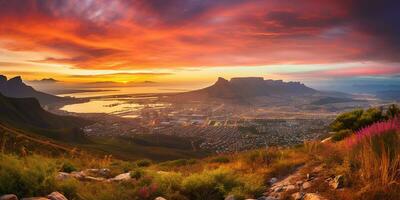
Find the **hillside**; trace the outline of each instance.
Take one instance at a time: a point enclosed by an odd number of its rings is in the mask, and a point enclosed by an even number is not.
[[[63,195],[69,199],[83,200],[90,199],[165,200],[194,200],[261,199],[278,200],[282,199],[307,200],[330,200],[334,199],[347,200],[359,199],[370,200],[394,200],[400,198],[400,189],[398,172],[400,168],[400,149],[398,145],[400,141],[400,118],[395,117],[400,113],[400,109],[393,105],[388,108],[381,118],[366,124],[356,133],[351,132],[339,141],[330,140],[318,141],[305,141],[303,145],[292,147],[272,147],[236,153],[216,155],[201,159],[182,159],[156,163],[150,160],[124,161],[108,156],[101,158],[86,153],[76,154],[66,153],[62,156],[45,154],[25,150],[24,145],[14,149],[21,156],[9,155],[16,152],[3,150],[14,144],[13,140],[8,146],[2,145],[0,156],[0,194],[15,194],[20,198],[52,194]],[[3,129],[0,125],[2,131],[35,143],[35,148],[54,148],[58,151],[69,150],[63,146],[26,137],[13,130]],[[342,118],[361,111],[355,111],[339,115],[335,123],[347,121]],[[356,122],[344,123],[342,128],[347,130],[352,126],[360,123]],[[372,108],[359,117],[361,121],[372,114]],[[145,142],[143,137],[141,143],[151,143],[151,138]],[[4,144],[4,133],[0,141]]]
[[[88,123],[88,121],[73,117],[65,116],[59,116],[48,112],[44,110],[36,99],[32,98],[14,98],[6,97],[0,94],[0,120],[2,124],[17,127],[22,130],[26,130],[35,134],[58,140],[63,141],[75,141],[73,142],[85,141],[83,134],[83,132],[79,129]]]
[[[36,90],[30,86],[26,85],[22,80],[23,79],[19,76],[15,77],[8,80],[6,76],[0,75],[0,93],[8,97],[23,98],[35,98],[39,100],[40,104],[45,105],[63,102],[69,100],[71,100],[67,98],[63,98],[44,93]]]

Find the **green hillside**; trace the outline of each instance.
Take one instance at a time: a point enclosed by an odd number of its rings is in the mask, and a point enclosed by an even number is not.
[[[34,134],[65,142],[87,142],[80,128],[89,123],[88,121],[73,117],[65,116],[59,116],[48,112],[44,110],[36,99],[32,98],[12,98],[6,97],[0,94],[0,122],[4,125],[8,125],[28,132]]]

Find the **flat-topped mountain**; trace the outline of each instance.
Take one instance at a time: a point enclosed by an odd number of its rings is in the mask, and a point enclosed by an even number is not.
[[[39,100],[40,104],[44,105],[49,104],[60,102],[66,100],[66,99],[48,94],[41,92],[37,91],[33,88],[32,87],[25,84],[20,76],[15,77],[8,80],[6,76],[0,75],[0,93],[8,97],[23,98],[31,98],[29,97],[35,98]]]
[[[212,86],[202,89],[183,93],[177,96],[183,97],[203,99],[206,98],[229,99],[234,100],[241,100],[249,98],[259,97],[266,96],[293,96],[310,95],[316,93],[317,91],[311,88],[310,88],[299,82],[284,82],[280,80],[265,80],[261,77],[255,77],[233,78],[229,81],[225,79],[220,77]]]

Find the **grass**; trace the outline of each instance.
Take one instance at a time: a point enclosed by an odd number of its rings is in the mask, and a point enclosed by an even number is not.
[[[0,193],[16,193],[19,197],[44,196],[56,190],[64,194],[69,198],[78,200],[103,199],[152,200],[159,196],[174,200],[201,199],[219,200],[233,194],[236,199],[256,198],[261,196],[268,186],[268,182],[272,177],[283,178],[297,170],[301,166],[324,166],[321,176],[321,180],[315,188],[323,195],[331,199],[400,199],[399,177],[400,163],[400,135],[397,117],[388,121],[373,124],[340,142],[330,143],[322,143],[318,141],[306,141],[303,145],[289,148],[271,147],[267,149],[258,149],[237,153],[218,155],[202,159],[180,159],[158,163],[147,159],[138,159],[134,161],[124,161],[109,155],[101,157],[83,153],[77,154],[58,154],[54,156],[50,154],[39,155],[35,152],[12,154],[5,152],[0,153]],[[56,182],[55,177],[58,171],[70,172],[90,168],[108,168],[111,172],[110,178],[122,173],[129,172],[133,180],[127,182],[115,183],[81,182],[71,179]],[[342,190],[333,190],[323,181],[325,177],[331,177],[339,174],[344,176],[346,188]]]
[[[269,177],[277,175],[284,176],[297,166],[305,162],[304,157],[300,158],[299,153],[289,149],[271,149],[256,150],[243,153],[233,154],[204,159],[182,159],[153,164],[149,165],[150,161],[146,160],[130,161],[123,161],[107,156],[103,158],[93,157],[89,155],[56,157],[49,156],[29,155],[23,157],[10,154],[0,154],[0,193],[14,193],[19,197],[44,196],[54,191],[59,191],[71,199],[126,199],[130,200],[143,199],[153,200],[156,196],[162,196],[168,199],[208,199],[213,200],[223,199],[229,195],[235,195],[236,199],[253,198],[261,196],[266,189],[265,184]],[[111,170],[112,177],[121,173],[130,172],[133,181],[121,183],[80,182],[73,179],[68,179],[63,181],[55,180],[57,172],[62,171],[69,172],[77,170],[89,169],[90,168],[107,168]]]

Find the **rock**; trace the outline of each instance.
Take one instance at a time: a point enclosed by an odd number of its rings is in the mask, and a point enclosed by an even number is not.
[[[283,191],[283,187],[282,186],[278,186],[273,188],[273,192],[279,192]]]
[[[230,195],[226,197],[225,200],[235,200],[235,196],[234,195]]]
[[[166,199],[162,197],[158,197],[153,200],[166,200]]]
[[[106,177],[110,176],[111,172],[109,169],[104,168],[102,169],[89,169],[85,170],[85,174],[86,173],[96,176]]]
[[[295,190],[296,188],[296,186],[294,185],[289,185],[285,187],[285,191]]]
[[[339,189],[344,187],[344,176],[342,175],[337,175],[339,176],[335,176],[335,178],[329,182],[329,185],[334,189]]]
[[[18,197],[16,195],[12,194],[8,194],[0,196],[0,200],[18,200]]]
[[[114,181],[126,181],[131,180],[130,172],[129,172],[127,173],[126,173],[118,175],[110,180]]]
[[[81,171],[82,172],[72,172],[71,171],[70,176],[79,180],[85,180],[83,179],[87,176],[86,175],[85,173]]]
[[[90,176],[87,176],[83,177],[84,182],[85,181],[89,181],[98,182],[106,181],[106,179],[101,177],[94,177]]]
[[[277,198],[269,196],[267,197],[264,196],[262,197],[257,198],[257,200],[279,200]]]
[[[297,180],[296,185],[301,186],[303,183],[303,181],[298,181]]]
[[[68,200],[64,195],[58,192],[53,192],[47,196],[48,199],[53,200]]]
[[[300,192],[297,192],[291,195],[294,200],[300,200],[304,197],[303,196]]]
[[[64,172],[58,172],[58,175],[56,176],[56,180],[62,180],[60,181],[65,180],[72,177],[71,174]]]
[[[48,198],[42,197],[32,197],[28,198],[24,198],[21,200],[50,200]]]
[[[315,193],[307,193],[306,195],[305,193],[303,200],[327,200],[327,199]]]
[[[272,178],[267,182],[271,185],[275,184],[278,180],[278,179],[274,177]]]
[[[311,187],[312,186],[310,182],[304,182],[302,185],[303,190],[304,189],[307,189]]]

